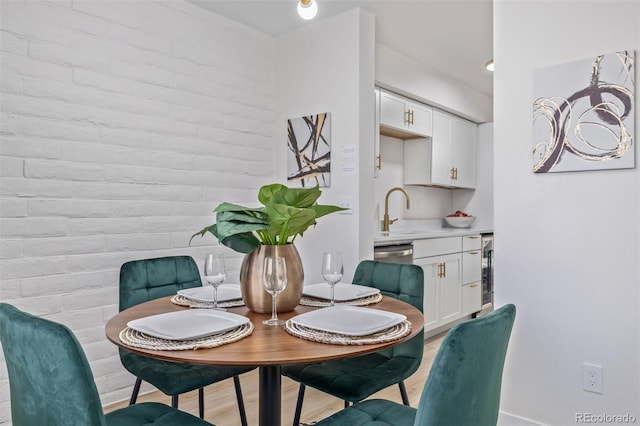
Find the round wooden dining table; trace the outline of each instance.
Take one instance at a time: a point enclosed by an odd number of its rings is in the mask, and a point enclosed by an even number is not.
[[[270,318],[270,314],[255,313],[244,307],[227,308],[227,311],[248,317],[255,327],[251,335],[238,341],[213,348],[189,350],[150,350],[131,347],[120,341],[119,335],[129,321],[153,315],[189,309],[172,303],[169,296],[143,303],[122,311],[108,321],[105,329],[107,338],[117,346],[144,356],[175,362],[207,365],[230,366],[255,366],[259,368],[259,426],[279,426],[281,422],[281,367],[288,364],[313,363],[365,354],[396,345],[412,338],[423,328],[424,320],[423,313],[411,305],[397,299],[385,296],[381,302],[366,307],[403,314],[411,324],[411,333],[401,339],[386,343],[358,345],[338,345],[313,342],[288,334],[282,326],[276,327],[262,324],[262,320]],[[278,314],[279,318],[286,319],[318,308],[299,305],[292,311]]]

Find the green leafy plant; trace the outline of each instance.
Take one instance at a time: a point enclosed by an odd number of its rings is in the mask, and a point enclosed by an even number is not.
[[[261,245],[281,245],[292,243],[298,235],[302,236],[309,227],[316,224],[316,219],[321,217],[344,209],[340,207],[331,205],[321,205],[316,202],[322,194],[318,186],[310,188],[289,188],[284,185],[278,183],[263,186],[259,191],[258,198],[263,207],[250,208],[231,203],[224,202],[215,207],[216,223],[205,228],[193,235],[191,239],[198,235],[203,236],[208,232],[212,234],[224,245],[236,251],[243,253],[250,253]]]

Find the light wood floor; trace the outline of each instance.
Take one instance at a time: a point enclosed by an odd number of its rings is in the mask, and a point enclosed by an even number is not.
[[[240,422],[232,379],[205,387],[205,419],[217,426],[239,426]],[[343,408],[343,401],[311,388],[306,389],[301,421],[305,423],[311,423],[333,414]],[[405,382],[412,407],[417,407],[422,389],[428,375],[432,362],[445,334],[445,332],[426,341],[423,360],[418,371]],[[240,376],[247,415],[249,425],[256,425],[258,421],[258,374],[257,369]],[[299,384],[283,376],[282,381],[282,425],[287,426],[292,424]],[[198,416],[197,399],[197,390],[180,396],[179,403],[180,409]],[[375,394],[370,398],[380,398],[387,399],[401,403],[400,393],[397,386],[392,386]],[[161,402],[170,405],[170,398],[160,392],[151,392],[138,398],[138,402],[149,401]],[[105,412],[126,406],[129,401],[125,401],[105,407]]]

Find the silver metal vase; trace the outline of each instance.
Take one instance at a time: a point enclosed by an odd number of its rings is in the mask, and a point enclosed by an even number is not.
[[[263,283],[263,267],[265,257],[284,257],[287,265],[287,285],[284,291],[277,295],[277,312],[287,312],[292,310],[298,305],[302,295],[304,279],[303,265],[295,245],[291,244],[284,245],[261,245],[253,252],[245,255],[242,262],[240,273],[240,283],[243,299],[246,305],[251,311],[259,313],[271,313],[271,295],[264,290]]]

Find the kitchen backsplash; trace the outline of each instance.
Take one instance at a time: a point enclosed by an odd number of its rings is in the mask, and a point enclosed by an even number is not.
[[[462,210],[477,217],[476,224],[491,228],[493,224],[493,180],[492,176],[493,164],[493,123],[478,125],[478,142],[476,171],[477,189],[473,190],[459,189],[454,190],[434,187],[414,186],[403,186],[403,140],[381,135],[380,140],[381,168],[379,175],[374,182],[374,186],[376,205],[376,223],[380,223],[384,214],[384,202],[387,192],[394,187],[402,187],[410,194],[410,209],[406,209],[404,196],[398,192],[393,192],[389,198],[389,214],[391,218],[398,218],[402,221],[416,221],[425,220],[424,224],[442,223],[443,217],[458,210]]]

